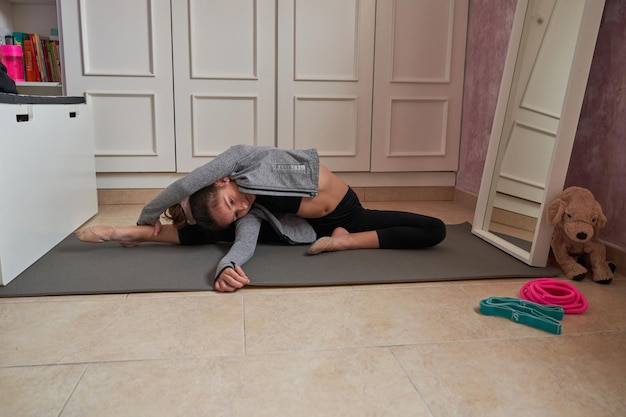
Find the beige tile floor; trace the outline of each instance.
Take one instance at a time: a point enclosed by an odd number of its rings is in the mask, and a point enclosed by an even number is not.
[[[202,293],[145,294],[0,299],[0,416],[273,416],[499,416],[626,416],[626,279],[620,275],[609,287],[586,281],[575,283],[589,299],[590,309],[582,315],[567,315],[563,321],[563,334],[556,336],[500,318],[483,316],[477,310],[479,300],[489,296],[516,296],[525,279],[482,280],[415,284],[272,289],[247,288],[232,294]],[[449,224],[472,220],[468,210],[452,202],[370,203],[368,207],[412,210],[441,217]],[[140,206],[102,206],[99,215],[89,223],[134,223]]]

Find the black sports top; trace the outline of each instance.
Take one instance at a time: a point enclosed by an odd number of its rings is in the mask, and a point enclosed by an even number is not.
[[[296,214],[298,211],[301,203],[302,197],[288,196],[278,196],[260,195],[256,195],[255,202],[261,205],[266,208],[273,213],[289,213]]]

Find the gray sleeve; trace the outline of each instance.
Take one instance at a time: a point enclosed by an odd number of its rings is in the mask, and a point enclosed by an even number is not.
[[[238,162],[249,152],[251,147],[243,145],[237,145],[232,147],[209,162],[195,169],[184,177],[176,181],[170,185],[144,206],[137,222],[138,225],[154,225],[162,213],[170,207],[180,202],[186,197],[205,187],[210,185],[220,179],[228,176],[235,172],[238,166]]]
[[[220,273],[226,268],[231,267],[235,264],[241,266],[245,264],[254,254],[256,247],[261,226],[262,219],[255,215],[250,213],[237,221],[234,242],[227,254],[218,262],[215,279],[217,279]]]
[[[317,237],[314,229],[305,219],[301,218],[295,214],[289,213],[280,214],[276,216],[261,204],[255,203],[252,212],[268,222],[276,233],[287,243],[292,245],[306,243],[311,243],[315,241]]]

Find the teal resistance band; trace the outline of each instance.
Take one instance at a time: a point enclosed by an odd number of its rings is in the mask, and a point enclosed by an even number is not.
[[[513,321],[533,327],[555,334],[560,334],[562,325],[559,321],[564,317],[564,310],[562,306],[548,305],[543,305],[521,299],[509,297],[490,297],[480,301],[480,311],[482,314],[507,318]]]

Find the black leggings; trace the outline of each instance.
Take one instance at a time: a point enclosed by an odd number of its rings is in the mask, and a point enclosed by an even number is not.
[[[197,245],[210,244],[220,242],[233,242],[235,238],[235,225],[231,224],[228,228],[219,230],[213,230],[205,229],[197,225],[188,225],[178,230],[179,241],[181,245]],[[265,243],[286,243],[272,228],[268,222],[262,222],[258,241]]]
[[[398,211],[373,210],[363,208],[355,192],[350,188],[336,209],[331,213],[321,218],[315,219],[307,219],[316,232],[317,236],[329,236],[336,227],[343,227],[351,233],[369,231],[377,231],[380,249],[416,249],[434,246],[443,241],[446,235],[445,225],[440,219],[413,213]]]
[[[318,237],[330,235],[336,227],[342,227],[352,233],[368,231],[376,231],[381,249],[416,249],[434,246],[443,241],[446,235],[445,224],[439,219],[409,212],[372,210],[363,208],[355,192],[350,188],[335,210],[331,213],[321,218],[313,219],[306,219],[314,229]],[[181,245],[196,245],[220,242],[233,242],[235,235],[235,227],[233,223],[229,228],[221,230],[207,230],[195,225],[188,225],[178,230],[179,238]],[[259,238],[259,242],[270,243],[285,242],[274,231],[267,222],[262,222]]]

